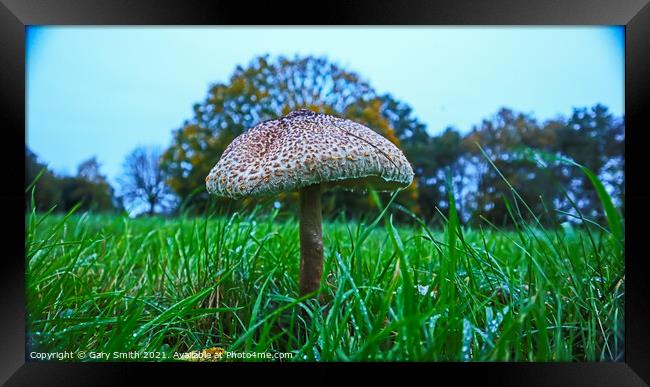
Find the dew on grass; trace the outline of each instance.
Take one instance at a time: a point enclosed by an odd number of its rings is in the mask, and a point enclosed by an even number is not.
[[[463,319],[462,340],[462,346],[461,350],[463,361],[470,361],[472,357],[471,348],[471,343],[473,339],[473,327],[470,321],[466,319]]]
[[[442,316],[439,314],[437,314],[429,318],[429,322],[428,322],[430,333],[433,334],[435,330],[437,320]]]
[[[571,328],[555,339],[556,330],[549,330],[548,348],[558,360],[618,358],[620,354],[613,344],[611,356],[600,341],[603,337],[616,337],[616,324],[621,324],[622,291],[607,292],[610,283],[623,283],[622,261],[596,238],[596,245],[572,246],[555,253],[551,244],[542,246],[546,251],[534,251],[536,237],[545,243],[543,236],[523,231],[521,242],[516,238],[486,231],[485,236],[489,252],[488,259],[484,260],[483,234],[475,233],[468,227],[465,231],[467,260],[459,260],[454,275],[444,283],[458,284],[455,300],[440,300],[431,281],[440,282],[438,270],[444,255],[431,254],[436,247],[428,239],[412,238],[404,245],[414,276],[410,285],[413,298],[404,299],[404,279],[398,275],[392,288],[395,257],[386,233],[380,225],[373,230],[351,260],[352,243],[355,239],[356,220],[350,220],[350,225],[324,221],[322,230],[331,242],[324,247],[331,253],[336,252],[336,262],[330,262],[325,303],[332,307],[335,297],[339,297],[338,309],[310,326],[290,309],[272,317],[282,329],[300,326],[301,337],[290,337],[290,348],[285,348],[287,336],[265,331],[258,326],[250,338],[252,346],[294,353],[297,361],[350,359],[471,361],[497,359],[505,338],[514,344],[531,332],[520,328],[535,325],[535,313],[526,313],[528,288],[556,295],[544,299],[549,325]],[[95,231],[113,235],[104,246],[91,244],[79,254],[74,248],[30,251],[29,299],[35,307],[30,318],[35,330],[29,338],[70,350],[76,341],[92,342],[102,351],[111,343],[101,336],[116,327],[109,320],[122,316],[122,297],[149,299],[136,324],[153,321],[175,304],[220,280],[219,290],[168,319],[159,319],[148,332],[167,332],[134,345],[167,346],[165,352],[185,349],[184,343],[210,342],[210,338],[227,337],[237,341],[251,324],[249,320],[260,286],[270,271],[279,266],[287,274],[274,276],[263,297],[272,303],[259,303],[258,318],[293,300],[289,295],[296,294],[299,262],[296,258],[298,246],[295,220],[269,222],[258,212],[253,216],[239,215],[231,221],[227,218],[213,221],[208,250],[211,263],[195,258],[203,252],[203,238],[193,243],[192,224],[166,220],[151,238],[143,240],[157,220],[133,219],[126,225],[116,222],[102,226],[105,220],[92,214],[85,219],[93,228],[88,237]],[[589,347],[573,345],[569,333],[589,329],[597,308],[605,305],[604,310],[614,310],[613,322],[603,320],[603,328],[587,338]],[[259,247],[246,233],[257,233],[273,229],[274,238],[263,238]],[[81,316],[83,321],[67,329],[56,320],[66,316]],[[597,277],[584,269],[583,254],[587,266],[596,265],[597,256],[603,260]],[[57,223],[46,221],[33,238],[51,238],[41,234]],[[217,315],[204,316],[201,308],[224,307]],[[520,359],[536,359],[536,353],[521,347]],[[57,237],[64,243],[85,234],[76,233]],[[443,341],[452,335],[455,339],[452,351]],[[311,342],[313,355],[303,353],[305,342]],[[579,225],[572,226],[578,240],[584,233]],[[405,240],[410,230],[396,227]],[[185,260],[179,255],[179,241],[185,243],[183,249]],[[61,267],[70,267],[69,275],[60,276]],[[467,286],[462,282],[468,275],[474,282]],[[74,292],[58,290],[74,284]],[[564,234],[550,243],[563,243]],[[52,266],[39,264],[51,257]],[[89,225],[84,224],[75,228],[82,232]],[[584,304],[579,301],[592,298],[594,303]],[[472,250],[481,250],[476,260]],[[410,352],[414,345],[423,350]],[[258,258],[250,259],[259,248]],[[34,249],[39,245],[32,243],[27,247]],[[405,300],[414,304],[404,308]],[[94,293],[102,296],[85,298]]]
[[[420,295],[424,296],[428,293],[429,289],[429,286],[427,285],[417,285],[416,287]]]

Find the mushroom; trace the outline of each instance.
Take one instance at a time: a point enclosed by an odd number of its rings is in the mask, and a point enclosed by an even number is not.
[[[373,130],[350,120],[300,109],[278,119],[261,122],[234,139],[206,178],[206,186],[209,193],[236,199],[255,196],[267,196],[289,191],[299,190],[300,200],[300,295],[306,295],[319,290],[323,267],[323,258],[321,194],[325,189],[340,187],[350,190],[363,189],[368,185],[379,191],[392,191],[404,188],[411,184],[414,175],[411,166],[401,151],[393,144]]]

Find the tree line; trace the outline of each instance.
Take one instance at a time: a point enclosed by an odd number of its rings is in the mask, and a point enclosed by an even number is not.
[[[49,169],[45,163],[41,162],[35,153],[26,147],[25,180],[26,187],[31,188],[26,191],[26,208],[30,207],[32,200],[36,210],[40,212],[54,210],[60,212],[67,212],[77,207],[83,210],[89,210],[98,212],[119,211],[124,208],[116,197],[114,189],[108,182],[106,176],[100,172],[100,164],[95,156],[79,164],[76,174],[71,176],[60,175]]]
[[[445,211],[448,206],[449,188],[453,189],[458,209],[464,221],[470,223],[486,220],[498,224],[508,224],[513,210],[513,187],[534,214],[550,221],[579,216],[600,220],[602,212],[596,191],[588,179],[579,169],[563,160],[570,159],[590,169],[600,178],[620,208],[624,209],[624,119],[613,115],[602,105],[574,109],[569,117],[558,116],[541,122],[531,114],[503,108],[464,133],[453,127],[427,130],[408,104],[388,94],[380,94],[359,75],[321,57],[279,57],[259,56],[244,67],[238,66],[228,81],[210,85],[207,96],[193,107],[193,116],[173,131],[171,144],[163,152],[138,147],[126,160],[120,182],[121,190],[117,195],[97,169],[92,173],[80,170],[72,179],[85,188],[64,189],[65,184],[55,189],[46,187],[54,174],[42,175],[36,191],[39,203],[51,203],[58,194],[63,212],[81,196],[91,209],[120,209],[136,206],[146,213],[185,211],[203,212],[210,201],[217,208],[232,211],[255,202],[253,198],[235,202],[224,198],[210,198],[204,188],[204,179],[229,143],[246,129],[261,121],[275,118],[296,109],[303,108],[352,119],[373,129],[402,149],[414,168],[415,178],[412,185],[399,193],[395,201],[402,208],[430,220],[438,210]],[[343,191],[325,193],[323,202],[325,213],[343,213],[351,217],[367,214],[375,204],[368,195]],[[296,206],[296,193],[286,193],[276,199],[288,206]]]

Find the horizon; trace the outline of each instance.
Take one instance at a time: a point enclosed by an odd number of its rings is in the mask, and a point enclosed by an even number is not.
[[[30,26],[27,30],[27,100],[26,145],[54,172],[65,175],[74,174],[79,163],[95,155],[111,185],[116,186],[124,156],[138,145],[160,146],[163,150],[170,144],[172,131],[192,117],[192,105],[203,100],[211,83],[227,81],[237,65],[246,65],[256,56],[267,54],[273,56],[323,56],[347,70],[356,72],[381,94],[389,93],[412,107],[414,116],[425,124],[429,133],[434,136],[450,126],[464,134],[503,107],[530,114],[541,122],[570,114],[574,108],[604,104],[614,116],[624,116],[624,29],[620,26],[596,27],[321,27],[317,28],[277,27],[256,28],[242,27],[70,27]],[[384,60],[386,48],[392,50],[390,60]]]

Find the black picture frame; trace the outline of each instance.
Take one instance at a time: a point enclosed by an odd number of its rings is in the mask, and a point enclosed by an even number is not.
[[[650,191],[644,183],[646,178],[647,127],[650,96],[650,7],[647,0],[602,0],[526,1],[504,0],[478,1],[370,1],[309,3],[247,2],[196,1],[58,0],[2,0],[0,6],[0,96],[2,104],[0,120],[3,136],[3,148],[0,153],[3,179],[0,183],[0,201],[4,214],[2,262],[0,273],[0,381],[12,385],[116,385],[132,381],[136,372],[142,371],[164,378],[177,374],[196,376],[204,372],[215,382],[221,382],[226,371],[234,371],[242,380],[257,375],[269,382],[274,378],[286,378],[295,371],[306,371],[320,383],[336,379],[331,370],[354,370],[356,374],[404,380],[404,373],[418,371],[438,381],[453,380],[455,384],[475,378],[482,384],[515,385],[644,385],[650,382],[650,283],[643,246],[646,237],[643,222],[650,218]],[[345,364],[265,364],[263,374],[244,371],[260,365],[230,364],[206,364],[54,363],[25,361],[24,171],[25,119],[25,32],[28,25],[208,25],[353,25],[625,25],[626,209],[625,213],[626,237],[625,363],[435,363]]]

